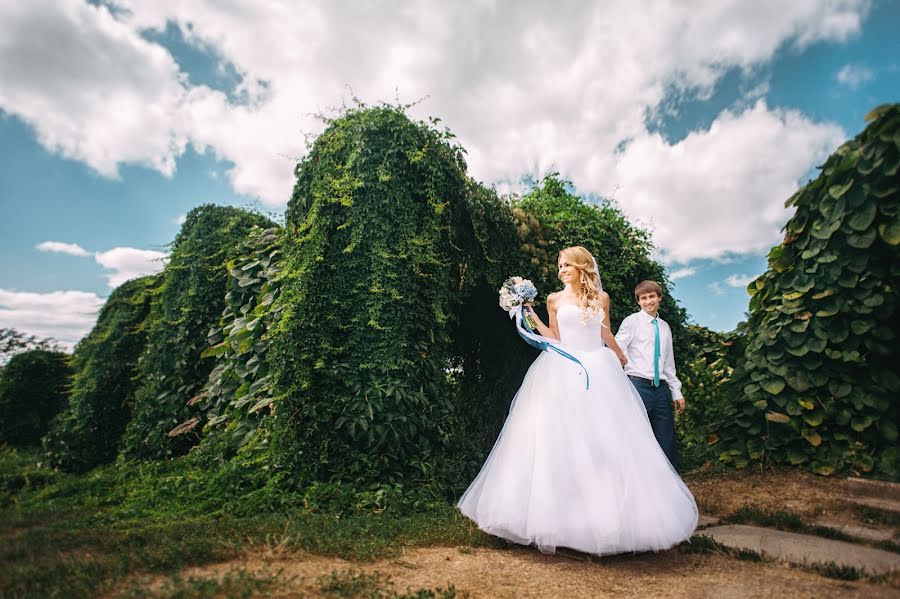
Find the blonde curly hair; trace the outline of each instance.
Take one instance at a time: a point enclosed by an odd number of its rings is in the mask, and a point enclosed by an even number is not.
[[[602,304],[600,286],[600,276],[594,259],[591,253],[582,246],[573,246],[561,250],[558,260],[566,260],[579,271],[580,277],[578,288],[572,289],[579,296],[579,305],[583,313],[583,321],[586,321],[587,317],[602,312]]]

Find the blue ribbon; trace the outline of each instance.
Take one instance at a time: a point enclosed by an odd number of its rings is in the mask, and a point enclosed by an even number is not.
[[[524,334],[520,327],[516,327],[517,332],[528,344],[542,351],[552,350],[580,366],[586,377],[586,389],[589,389],[589,375],[587,370],[581,362],[577,358],[560,348],[548,342],[532,338]],[[524,312],[524,306],[520,306],[519,310],[521,321],[528,333],[534,335],[538,335],[530,326]]]

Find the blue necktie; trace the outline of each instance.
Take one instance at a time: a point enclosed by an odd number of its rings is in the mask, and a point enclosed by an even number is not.
[[[655,331],[654,336],[654,374],[653,383],[657,388],[659,385],[659,370],[660,348],[660,336],[657,318],[653,318],[652,322]]]

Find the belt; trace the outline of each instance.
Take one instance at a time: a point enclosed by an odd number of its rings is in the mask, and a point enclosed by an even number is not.
[[[651,386],[655,386],[653,380],[637,376],[629,375],[628,374],[628,378],[635,382],[645,383]],[[660,384],[661,386],[665,379],[660,379]]]

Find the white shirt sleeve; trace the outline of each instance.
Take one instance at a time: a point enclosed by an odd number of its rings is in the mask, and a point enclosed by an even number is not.
[[[618,330],[615,336],[616,341],[619,346],[626,355],[628,347],[634,336],[634,328],[632,315],[630,315],[621,322]]]
[[[666,353],[663,366],[663,375],[670,389],[673,400],[683,399],[683,395],[681,391],[682,384],[677,377],[674,358],[673,341],[671,331],[666,322],[666,326],[668,333],[666,343]]]

